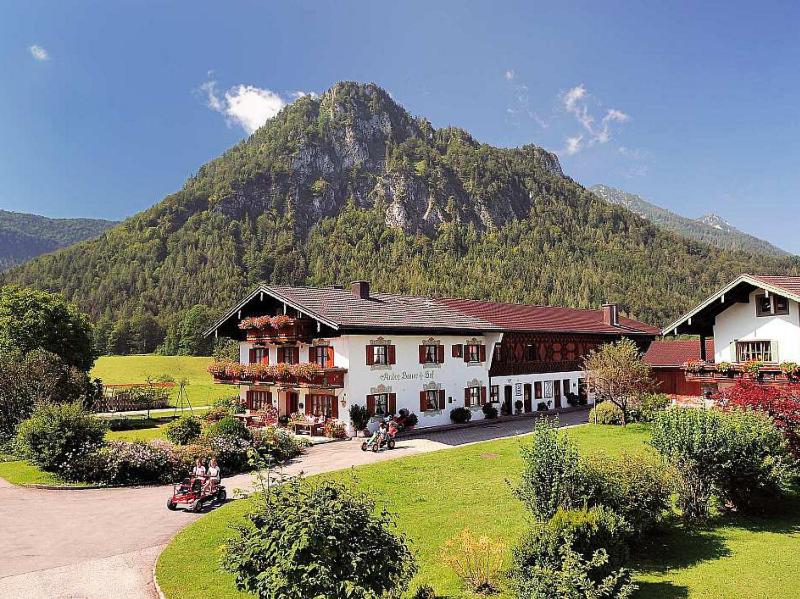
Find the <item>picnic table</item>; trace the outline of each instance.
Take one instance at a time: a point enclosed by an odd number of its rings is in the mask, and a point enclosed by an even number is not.
[[[323,424],[311,421],[297,421],[292,423],[295,434],[307,434],[310,436],[319,436],[323,427]]]

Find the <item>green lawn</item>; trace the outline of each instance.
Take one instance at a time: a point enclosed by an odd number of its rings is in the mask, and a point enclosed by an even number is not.
[[[149,378],[154,379],[164,375],[172,377],[177,382],[184,378],[188,379],[187,394],[192,406],[202,406],[209,405],[216,399],[237,394],[239,390],[234,386],[214,383],[207,369],[213,358],[208,357],[142,355],[132,356],[102,356],[96,362],[90,376],[99,378],[106,384],[144,383]],[[171,399],[174,403],[178,391],[177,386],[171,391]]]
[[[523,508],[510,491],[522,468],[518,450],[524,438],[499,440],[356,468],[357,485],[383,500],[397,515],[398,527],[410,537],[420,562],[420,571],[411,587],[427,582],[435,587],[438,597],[467,597],[453,573],[439,564],[438,551],[444,541],[466,527],[513,545],[525,529]],[[692,532],[677,526],[654,538],[649,546],[633,551],[640,590],[636,597],[669,599],[686,597],[709,598],[800,597],[800,573],[796,570],[800,548],[800,510],[793,509],[784,516],[767,520],[721,519],[708,528]],[[189,599],[213,596],[219,599],[251,596],[235,591],[231,577],[218,569],[219,549],[230,533],[229,525],[240,519],[247,506],[247,501],[236,501],[207,515],[181,532],[168,546],[157,563],[157,578],[168,599]],[[647,428],[637,425],[622,428],[586,425],[568,430],[583,452],[617,454],[623,451],[646,451]],[[354,473],[346,472],[323,475],[348,480]]]
[[[78,483],[68,483],[60,479],[57,475],[43,471],[36,466],[26,461],[20,460],[0,461],[0,477],[11,483],[19,485],[66,485],[78,487],[87,485]]]

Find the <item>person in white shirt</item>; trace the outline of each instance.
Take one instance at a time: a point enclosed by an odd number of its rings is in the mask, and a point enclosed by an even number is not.
[[[193,468],[192,467],[191,475],[196,478],[206,478],[206,469],[203,463],[202,459],[198,458],[197,459]]]
[[[205,487],[205,492],[208,494],[216,492],[216,490],[221,480],[221,471],[215,458],[211,458],[208,469],[206,473],[208,477],[208,481]]]

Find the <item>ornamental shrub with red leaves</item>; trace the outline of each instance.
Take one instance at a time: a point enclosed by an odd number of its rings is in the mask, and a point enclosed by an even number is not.
[[[793,454],[800,458],[800,384],[796,383],[777,386],[770,386],[750,381],[741,381],[735,385],[720,392],[715,399],[723,409],[731,409],[735,408],[759,410],[765,412],[773,418],[777,427],[781,429],[786,436]]]

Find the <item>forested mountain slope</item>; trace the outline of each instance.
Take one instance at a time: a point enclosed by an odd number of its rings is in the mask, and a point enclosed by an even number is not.
[[[640,196],[598,183],[588,189],[603,199],[612,203],[621,205],[652,222],[659,227],[691,239],[707,243],[726,250],[739,250],[754,253],[762,253],[774,256],[787,256],[787,252],[764,240],[739,230],[716,214],[707,214],[697,219],[688,218],[651,203]]]
[[[21,263],[41,254],[55,250],[89,238],[95,237],[116,223],[111,221],[95,219],[53,219],[37,215],[0,210],[0,271]]]
[[[533,145],[504,150],[480,143],[457,128],[434,129],[426,120],[412,117],[377,86],[340,82],[319,98],[304,97],[291,104],[250,137],[205,166],[176,193],[97,238],[43,257],[4,274],[4,280],[63,292],[96,319],[120,319],[142,310],[154,315],[164,324],[194,304],[225,308],[258,281],[292,284],[324,285],[368,278],[376,290],[589,307],[608,301],[620,302],[634,316],[653,323],[664,322],[742,271],[800,273],[797,259],[725,251],[664,232],[625,208],[608,204],[562,174],[557,157]]]

